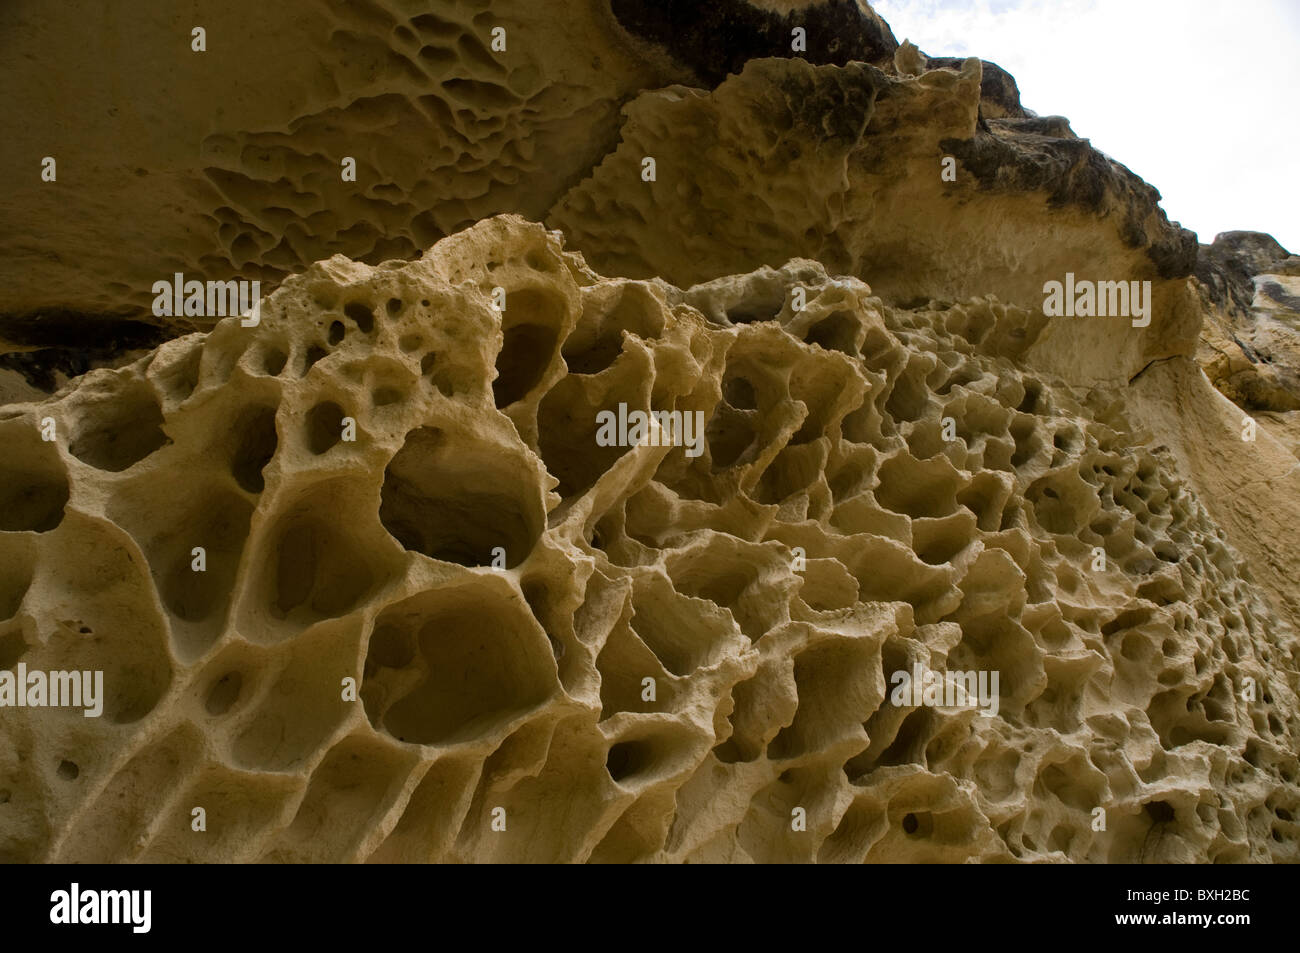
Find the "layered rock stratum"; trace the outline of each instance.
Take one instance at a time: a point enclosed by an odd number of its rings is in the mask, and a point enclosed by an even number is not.
[[[15,124],[0,300],[7,396],[0,418],[0,672],[103,671],[102,715],[55,707],[0,707],[0,857],[13,861],[871,861],[1294,862],[1300,859],[1298,519],[1300,515],[1300,261],[1266,235],[1232,232],[1205,246],[1161,211],[1158,192],[1055,118],[1024,109],[1014,78],[992,63],[924,55],[859,1],[602,2],[452,2],[300,2],[269,6],[251,27],[238,4],[202,10],[192,25],[161,9],[90,16],[75,2],[53,15],[18,2],[0,12],[6,44],[58,56],[107,28],[168,49],[165,70],[132,66],[132,45],[102,46],[66,88],[13,77],[29,107]],[[153,282],[172,276],[260,280],[268,294],[252,315],[165,317],[150,312]],[[1045,283],[1069,276],[1146,291],[1147,315],[1059,316],[1044,304]],[[972,686],[993,676],[991,694],[897,692],[900,673]],[[75,131],[50,120],[75,101],[84,120]],[[209,48],[192,51],[189,28],[202,25]],[[54,153],[58,179],[36,174]]]

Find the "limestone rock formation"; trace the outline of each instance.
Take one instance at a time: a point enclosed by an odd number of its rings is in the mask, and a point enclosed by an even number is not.
[[[1296,642],[1164,450],[1147,448],[1114,389],[1075,389],[1025,365],[1044,324],[1034,313],[987,297],[908,310],[886,307],[867,285],[806,260],[681,290],[661,282],[600,278],[540,226],[509,217],[489,220],[437,244],[422,261],[371,267],[336,256],[283,283],[252,329],[229,317],[209,333],[178,338],[124,369],[93,371],[49,400],[6,410],[2,664],[36,669],[103,668],[106,688],[101,720],[63,709],[10,709],[0,721],[0,852],[9,860],[761,860],[1297,860]],[[984,709],[893,699],[892,672],[1000,672]],[[599,413],[700,415],[668,441],[656,426],[631,446],[601,446]],[[206,810],[207,833],[190,831],[195,806]],[[1247,678],[1263,693],[1243,701]]]
[[[991,62],[923,54],[860,0],[317,0],[199,5],[192,24],[168,9],[20,1],[0,7],[4,87],[24,108],[6,130],[7,227],[0,238],[0,858],[6,861],[879,861],[1300,862],[1300,540],[1300,261],[1266,235],[1228,232],[1207,246],[1163,213],[1158,192],[1054,117],[1024,109],[1015,79]],[[261,306],[246,314],[153,315],[154,282],[184,277],[262,281]],[[103,673],[97,718],[73,704],[16,704],[20,673]],[[1059,314],[1044,301],[1045,283],[1068,277],[1124,289],[1125,313]],[[28,64],[71,62],[57,84]]]
[[[632,53],[630,40],[603,2],[566,2],[560,31],[551,4],[525,0],[287,0],[275,3],[205,3],[185,17],[163,4],[104,5],[94,0],[73,0],[56,6],[21,1],[0,8],[0,34],[8,48],[0,69],[10,102],[20,103],[0,158],[10,225],[0,237],[0,336],[16,343],[47,346],[71,322],[97,316],[150,320],[151,284],[178,271],[211,280],[259,278],[269,284],[335,252],[373,263],[417,254],[444,235],[504,210],[538,217],[617,141],[619,103],[639,90],[685,75]],[[55,158],[57,180],[43,182],[41,159]],[[345,158],[355,159],[355,179],[344,180]],[[203,51],[196,51],[193,29],[204,29]]]
[[[1230,232],[1217,236],[1212,245],[1202,247],[1197,272],[1206,302],[1206,320],[1198,356],[1209,378],[1231,400],[1267,421],[1273,431],[1300,456],[1300,256],[1290,254],[1270,236],[1251,232]]]
[[[958,70],[934,69],[917,78],[896,79],[869,65],[814,66],[800,60],[757,60],[710,92],[675,87],[644,93],[627,107],[621,143],[548,217],[600,271],[633,277],[659,276],[682,286],[803,256],[823,262],[832,273],[863,276],[887,302],[906,304],[987,294],[1042,313],[1044,283],[1071,274],[1153,282],[1155,329],[1138,329],[1111,321],[1071,322],[1056,327],[1044,347],[1054,351],[1059,370],[1073,378],[1129,380],[1151,361],[1194,350],[1201,317],[1189,280],[1196,261],[1195,235],[1167,222],[1154,189],[1077,138],[1060,118],[980,119],[983,66],[971,57]],[[944,155],[953,156],[963,172],[953,183],[942,177]],[[642,182],[639,171],[646,156],[656,158],[656,182]],[[736,200],[736,183],[747,183],[743,198]]]

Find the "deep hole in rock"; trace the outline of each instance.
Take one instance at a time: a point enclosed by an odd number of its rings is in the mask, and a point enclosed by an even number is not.
[[[622,446],[600,446],[597,441],[597,414],[626,402],[630,410],[641,409],[630,386],[603,393],[594,393],[585,387],[583,378],[572,374],[560,380],[543,398],[538,409],[539,446],[546,468],[559,480],[558,493],[567,498],[586,491],[629,450]]]
[[[939,518],[947,516],[955,509],[960,478],[951,466],[943,466],[947,459],[939,456],[932,461],[917,461],[904,453],[886,459],[878,468],[879,484],[875,494],[878,503],[884,508],[914,518]]]
[[[1153,823],[1168,823],[1175,819],[1176,813],[1174,809],[1168,802],[1157,800],[1148,802],[1144,806],[1145,811]]]
[[[168,442],[162,427],[164,416],[151,390],[142,383],[129,383],[110,396],[97,400],[92,409],[84,408],[68,449],[75,457],[95,468],[111,472],[120,472],[141,461]]]
[[[928,710],[921,708],[910,712],[899,726],[894,739],[886,750],[879,755],[878,764],[885,766],[895,766],[913,763],[920,763],[923,759],[923,752],[921,748],[932,732],[933,718]]]
[[[645,770],[651,762],[651,747],[646,741],[632,741],[618,742],[610,747],[607,754],[606,767],[612,779],[616,782],[621,782]]]
[[[784,305],[784,301],[760,302],[741,305],[727,312],[727,318],[734,324],[741,325],[772,321],[776,320]]]
[[[26,651],[26,644],[20,631],[12,631],[0,636],[0,670],[10,669],[14,666]]]
[[[0,531],[44,533],[56,528],[62,521],[69,496],[69,487],[66,477],[59,470],[56,463],[45,471],[21,470],[0,471]]]
[[[504,407],[524,398],[540,381],[552,358],[557,338],[554,328],[532,323],[511,325],[505,329],[503,347],[496,360],[498,375],[492,385],[496,406]]]
[[[757,400],[754,388],[750,381],[743,377],[735,376],[725,380],[723,387],[723,396],[727,403],[737,410],[757,410]]]
[[[152,562],[168,566],[158,580],[163,605],[179,619],[192,624],[209,619],[226,605],[236,582],[238,566],[253,508],[246,500],[230,490],[215,490],[186,513],[179,523],[191,532],[169,538],[169,543],[157,550],[152,545],[147,552]],[[195,571],[193,549],[203,546],[205,566],[203,571]]]
[[[239,486],[250,493],[260,493],[264,488],[263,470],[273,457],[278,445],[275,407],[263,406],[246,407],[238,416],[231,432],[235,447],[231,462],[231,471]]]
[[[924,369],[911,364],[893,383],[885,408],[896,421],[915,421],[923,415],[927,407],[930,395],[923,382]]]
[[[721,470],[748,461],[757,438],[753,413],[736,410],[729,406],[720,403],[706,426],[705,433],[713,471]]]
[[[827,350],[835,350],[851,356],[857,356],[856,338],[860,324],[848,312],[835,312],[814,324],[806,333],[805,339],[808,343],[818,345]]]
[[[332,618],[347,612],[369,591],[374,577],[364,561],[358,560],[353,543],[326,520],[303,515],[282,529],[275,551],[272,614],[278,618]]]
[[[760,502],[766,504],[778,503],[813,484],[821,473],[820,460],[816,457],[800,452],[802,448],[792,444],[781,451],[764,472],[755,491],[755,498]]]
[[[934,828],[933,813],[926,811],[906,814],[902,822],[903,831],[910,837],[924,838],[932,835]]]
[[[409,665],[415,656],[416,642],[412,633],[406,628],[391,624],[377,625],[370,639],[367,661],[379,666],[396,669]]]
[[[336,403],[329,401],[312,408],[307,415],[307,438],[308,446],[312,453],[318,455],[323,454],[340,442],[342,435],[342,422],[345,415],[343,409]]]
[[[323,347],[317,344],[310,345],[304,355],[304,362],[302,372],[303,376],[319,361],[328,355],[329,352]]]
[[[622,352],[624,331],[646,340],[658,338],[665,329],[661,303],[644,284],[629,283],[617,288],[614,296],[591,313],[587,314],[565,341],[561,354],[571,373],[588,375],[600,373],[615,363]]]
[[[266,373],[271,376],[278,376],[286,365],[289,356],[283,351],[278,348],[271,347],[267,349],[263,356],[263,368]]]
[[[525,559],[543,529],[544,518],[531,481],[502,478],[502,460],[492,447],[451,441],[437,428],[423,428],[412,432],[387,467],[381,493],[380,519],[386,530],[406,548],[436,559],[468,566],[491,566],[496,548],[504,550],[506,568],[513,568]]]
[[[362,694],[372,723],[408,743],[433,744],[480,737],[545,700],[554,682],[554,663],[547,642],[522,606],[484,597],[479,587],[419,595],[385,612],[376,623],[376,631],[399,629],[404,635],[386,635],[384,645],[370,644],[368,655]],[[399,637],[413,648],[409,663],[396,671],[378,668],[372,655],[378,649],[388,654]]]
[[[374,328],[375,319],[373,311],[366,305],[360,302],[350,302],[344,306],[344,314],[353,321],[361,332],[365,334],[371,333]]]
[[[622,351],[622,336],[619,328],[613,326],[601,329],[599,335],[591,339],[577,331],[570,336],[562,349],[562,355],[570,373],[587,375],[599,373],[613,364]]]

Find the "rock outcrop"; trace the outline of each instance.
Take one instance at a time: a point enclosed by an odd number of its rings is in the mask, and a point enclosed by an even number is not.
[[[11,47],[0,74],[11,101],[25,104],[10,127],[0,169],[7,183],[8,226],[0,237],[0,336],[18,344],[51,346],[75,316],[150,320],[151,285],[178,272],[209,280],[260,278],[269,285],[335,252],[376,264],[390,258],[413,258],[443,236],[501,211],[537,218],[617,142],[620,104],[641,89],[686,76],[660,56],[637,55],[605,2],[565,2],[562,30],[551,4],[525,0],[418,3],[407,0],[292,0],[271,4],[207,4],[187,18],[164,6],[105,7],[94,0],[73,0],[54,9],[35,3],[8,4],[0,12],[0,33]],[[56,181],[42,181],[42,158],[56,159]],[[40,53],[30,60],[11,48],[19,43]],[[344,159],[354,159],[355,179],[344,179]],[[204,29],[203,51],[195,51],[195,28]],[[45,70],[61,70],[54,84]]]
[[[1230,232],[1217,236],[1212,245],[1202,246],[1196,274],[1205,300],[1206,320],[1197,357],[1215,386],[1233,401],[1262,419],[1300,457],[1300,256],[1291,255],[1270,236],[1251,232]]]
[[[61,85],[6,58],[7,89],[28,104],[3,159],[12,225],[0,239],[0,582],[0,860],[25,862],[824,861],[1300,862],[1300,546],[1291,530],[1300,520],[1300,261],[1267,236],[1230,232],[1206,247],[1159,208],[1159,193],[1055,118],[1024,110],[1014,78],[991,62],[925,55],[858,0],[564,0],[564,14],[527,0],[331,0],[267,5],[252,27],[237,4],[182,24],[172,12],[0,9],[0,36],[49,52],[98,50]],[[245,314],[153,315],[153,283],[177,273],[207,281],[259,280],[267,294]],[[1047,282],[1097,282],[1086,313],[1049,306]],[[89,42],[129,26],[134,46]]]
[[[1158,328],[1153,331],[1110,320],[1057,322],[1051,336],[1061,372],[1077,378],[1129,379],[1153,360],[1194,351],[1201,316],[1188,282],[1196,261],[1195,235],[1167,222],[1154,189],[1077,138],[1062,119],[993,119],[980,129],[982,65],[972,57],[958,71],[936,68],[915,79],[891,77],[866,64],[821,68],[799,60],[758,60],[711,92],[674,87],[644,94],[628,106],[620,146],[552,210],[547,222],[563,230],[599,271],[634,277],[659,276],[683,286],[804,256],[824,262],[832,273],[860,275],[888,302],[904,304],[996,293],[1000,300],[1042,312],[1044,282],[1075,274],[1124,281],[1152,281]],[[943,177],[945,155],[963,171],[950,183]],[[656,181],[642,182],[644,158],[655,158]]]
[[[4,662],[39,670],[103,667],[107,688],[102,721],[33,707],[5,713],[8,760],[3,851],[10,859],[165,860],[1296,860],[1295,643],[1164,451],[1145,449],[1116,391],[1076,391],[1024,366],[1043,325],[1034,313],[987,298],[901,311],[809,260],[681,290],[661,282],[599,278],[539,226],[508,218],[487,221],[436,245],[422,262],[371,267],[334,257],[285,282],[250,329],[235,316],[121,369],[93,371],[51,401],[12,409],[4,422],[7,562]],[[895,697],[895,672],[999,672],[981,707]],[[602,446],[600,415],[667,414],[626,446]],[[193,808],[206,808],[208,832],[189,830]]]

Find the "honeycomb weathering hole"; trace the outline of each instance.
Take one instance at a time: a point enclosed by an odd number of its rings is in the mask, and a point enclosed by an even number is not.
[[[492,385],[496,406],[503,408],[526,397],[541,381],[553,359],[567,309],[564,299],[551,292],[535,288],[523,288],[509,292],[506,298],[506,310],[503,314],[503,344],[496,360],[497,376]]]
[[[297,497],[264,540],[256,574],[260,586],[261,602],[272,618],[298,627],[347,614],[364,601],[380,581],[394,570],[394,557],[373,520],[339,519],[337,513],[361,513],[366,507],[371,494],[351,480],[330,480]],[[264,641],[268,638],[251,623],[245,628],[246,636]],[[287,636],[285,632],[270,635],[272,642]]]
[[[308,413],[306,419],[306,433],[308,447],[314,455],[322,455],[340,442],[345,414],[342,408],[334,401],[327,401],[312,408]]]
[[[497,407],[505,407],[522,399],[538,384],[550,363],[557,339],[556,329],[538,324],[527,323],[508,326],[504,332],[504,343],[496,363],[498,374],[492,385]]]
[[[245,499],[230,491],[214,491],[186,513],[179,524],[194,528],[192,537],[174,536],[150,548],[149,556],[168,568],[159,574],[159,588],[165,607],[181,621],[196,623],[209,619],[223,608],[237,579],[237,571],[253,508]],[[204,551],[205,567],[203,571],[194,571],[191,542],[201,541]]]
[[[0,636],[0,670],[9,669],[23,656],[27,647],[20,631],[12,631]]]
[[[55,472],[12,471],[0,471],[0,531],[13,532],[31,531],[41,533],[57,528],[62,520],[69,497],[69,489],[66,478]]]
[[[843,312],[836,312],[819,321],[808,330],[805,339],[808,343],[816,344],[827,350],[836,350],[854,357],[857,353],[856,343],[860,325],[851,315]]]
[[[69,444],[69,451],[81,461],[101,470],[117,472],[127,469],[147,457],[167,442],[167,437],[162,428],[163,416],[157,400],[148,386],[140,382],[133,382],[117,389],[117,393],[101,394],[91,405],[79,408],[78,423]]]
[[[370,586],[373,577],[344,551],[340,534],[324,519],[304,518],[287,528],[280,538],[277,550],[273,612],[278,618],[287,618],[293,613],[302,611],[321,618],[340,615],[357,603]]]
[[[544,526],[544,514],[534,475],[523,458],[516,460],[517,474],[506,474],[510,461],[494,447],[451,440],[438,428],[423,428],[411,433],[387,468],[381,493],[380,520],[384,527],[405,548],[429,557],[466,566],[492,566],[498,550],[504,550],[505,568],[514,568],[530,553]]]
[[[241,413],[232,429],[232,441],[235,447],[231,462],[232,473],[241,488],[251,493],[260,493],[264,488],[263,470],[274,455],[278,442],[275,419],[276,411],[274,407],[259,406],[246,409]]]
[[[451,592],[427,592],[393,608],[378,618],[368,649],[362,694],[371,723],[402,741],[420,744],[444,743],[484,736],[543,702],[557,685],[553,655],[545,636],[527,609],[471,587]]]
[[[579,327],[565,340],[561,354],[570,372],[574,374],[592,375],[600,373],[613,365],[622,353],[624,331],[648,340],[663,335],[666,323],[662,304],[643,284],[621,284],[609,290],[612,296],[600,304],[592,303],[593,315],[585,315]]]

